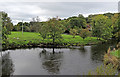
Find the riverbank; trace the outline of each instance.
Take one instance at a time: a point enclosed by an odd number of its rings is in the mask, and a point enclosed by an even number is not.
[[[37,47],[53,47],[52,40],[53,39],[45,39],[43,40],[39,33],[31,32],[24,32],[22,35],[22,32],[11,32],[11,35],[8,35],[8,43],[6,48],[3,48],[3,50],[11,49],[22,48]],[[58,47],[63,47],[76,46],[91,45],[93,45],[101,42],[104,40],[97,40],[97,38],[95,37],[88,37],[85,39],[81,38],[80,36],[76,35],[74,39],[72,35],[70,35],[62,34],[62,38],[63,37],[60,41],[58,40],[55,41],[55,45],[53,46]]]
[[[118,58],[120,58],[120,49],[118,50],[112,51],[111,54],[112,55]]]
[[[114,67],[118,66],[119,71],[120,69],[120,42],[119,42],[116,47],[115,49],[114,47],[112,51],[110,48],[109,48],[107,52],[104,56],[104,61],[107,63],[105,64],[111,63],[115,66]],[[117,48],[117,49],[116,50],[116,48]]]

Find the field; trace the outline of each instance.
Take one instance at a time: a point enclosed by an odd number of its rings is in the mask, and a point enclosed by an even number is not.
[[[23,35],[22,32],[11,32],[11,35],[8,35],[8,39],[10,47],[11,46],[25,46],[29,44],[29,45],[32,44],[37,44],[46,43],[44,44],[52,43],[52,39],[49,39],[47,38],[43,40],[39,33],[31,32],[23,32]],[[83,40],[80,36],[76,35],[74,39],[72,35],[70,35],[62,34],[62,38],[63,37],[60,41],[56,40],[55,42],[58,44],[67,45],[79,45],[77,46],[82,45],[91,44],[95,44],[99,42],[101,41],[96,39],[98,38],[94,37],[87,37],[87,38]]]

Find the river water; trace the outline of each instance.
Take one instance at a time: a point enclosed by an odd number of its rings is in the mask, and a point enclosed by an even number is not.
[[[103,61],[103,57],[107,50],[109,46],[114,46],[114,44],[100,44],[98,45],[86,46],[80,47],[62,48],[38,48],[24,49],[8,50],[4,52],[3,53],[3,57],[5,57],[7,61],[8,60],[6,64],[4,64],[3,69],[3,74],[23,75],[82,75],[89,74],[87,73],[91,70],[93,70],[98,66],[99,66],[103,64],[102,59]],[[53,54],[53,50],[55,51]]]

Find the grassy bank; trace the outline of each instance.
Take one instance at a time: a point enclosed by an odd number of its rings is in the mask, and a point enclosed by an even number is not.
[[[120,42],[116,45],[117,46],[112,49],[111,51],[110,47],[107,52],[104,56],[104,60],[106,64],[112,63],[115,68],[116,66],[119,71],[120,69]]]
[[[19,47],[17,48],[21,47],[34,46],[35,46],[43,44],[52,44],[52,39],[47,39],[43,40],[39,33],[31,32],[24,32],[22,35],[22,32],[11,32],[11,36],[10,34],[8,37],[9,44],[7,45],[9,45],[8,48],[12,48]],[[68,35],[62,34],[63,39],[62,37],[61,41],[56,40],[56,42],[55,40],[56,44],[66,46],[76,45],[74,46],[86,45],[91,44],[89,45],[94,44],[95,44],[102,41],[99,40],[98,41],[96,37],[87,37],[87,38],[83,40],[80,36],[77,35],[77,37],[76,35],[74,39],[72,35]]]
[[[120,58],[120,49],[118,50],[112,51],[110,54],[117,57],[118,58]]]

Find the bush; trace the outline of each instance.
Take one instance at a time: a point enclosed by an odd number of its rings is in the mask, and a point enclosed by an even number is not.
[[[89,71],[88,75],[116,75],[117,73],[117,67],[119,66],[114,67],[110,62],[108,65],[105,64],[97,67],[95,70],[96,71],[92,71],[94,72]]]

